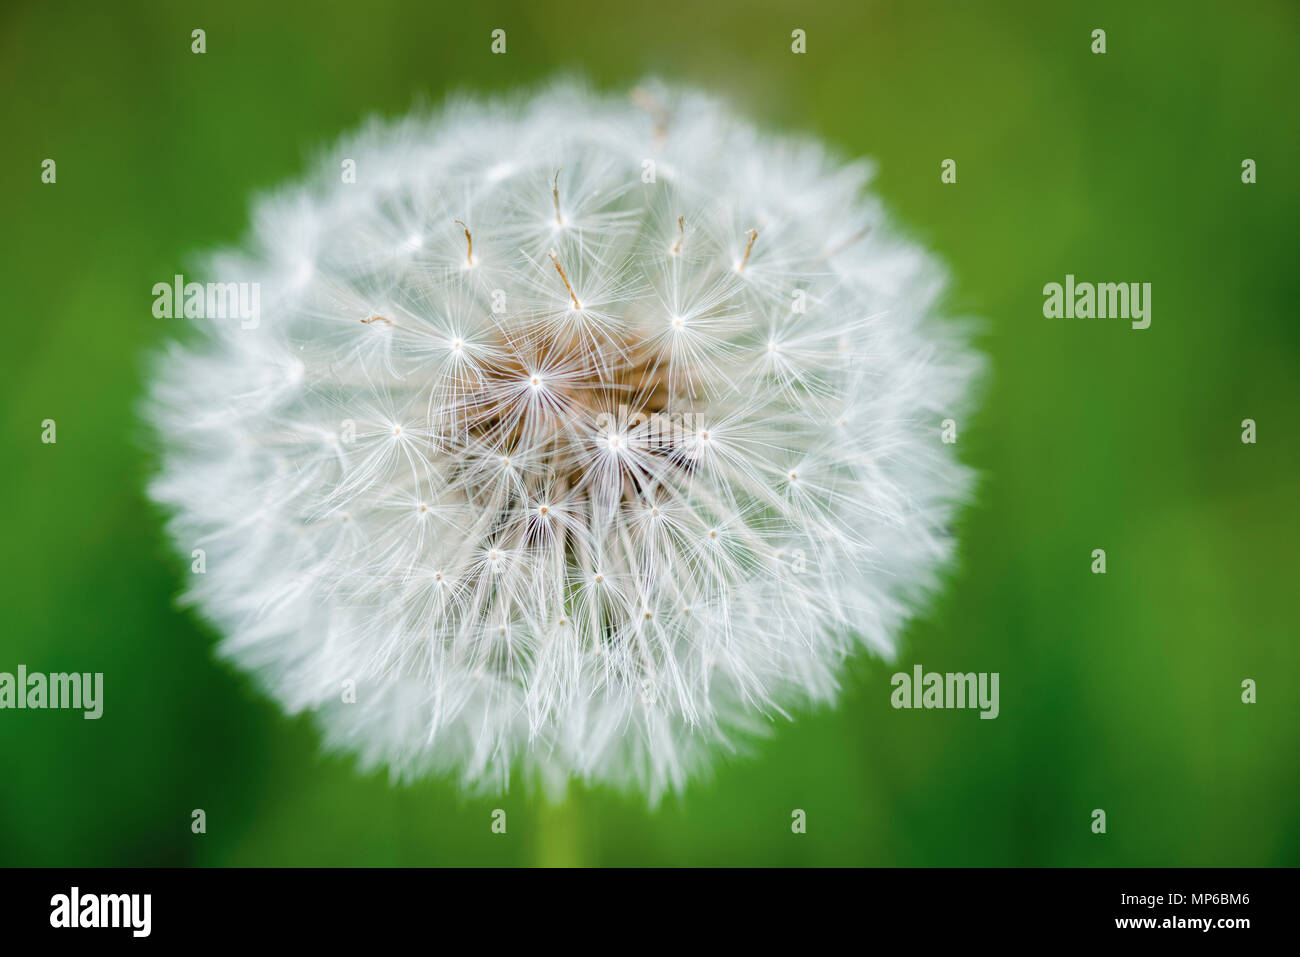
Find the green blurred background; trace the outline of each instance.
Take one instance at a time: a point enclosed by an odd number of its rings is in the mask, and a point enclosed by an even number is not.
[[[7,3],[0,14],[3,429],[0,670],[104,671],[106,715],[96,723],[69,711],[0,711],[0,864],[82,865],[497,864],[1281,865],[1300,863],[1300,723],[1296,602],[1300,297],[1297,262],[1300,7],[1293,3],[865,3],[683,2],[221,3]],[[898,666],[861,658],[848,666],[839,708],[802,716],[652,813],[639,798],[579,788],[556,809],[519,790],[499,799],[466,799],[440,780],[400,789],[320,751],[309,719],[287,719],[211,653],[216,637],[173,604],[188,565],[170,554],[142,487],[152,466],[138,418],[146,354],[179,329],[151,316],[151,284],[188,270],[195,252],[242,237],[250,193],[298,175],[311,155],[372,112],[394,116],[455,89],[506,91],[553,75],[573,70],[614,91],[650,74],[720,90],[766,125],[817,133],[846,153],[879,159],[878,187],[902,222],[953,265],[952,310],[984,317],[991,373],[978,416],[960,423],[959,452],[985,476],[960,525],[961,557],[942,600],[907,632]],[[893,711],[888,676],[919,661],[928,669],[1000,672],[1001,717],[983,722],[971,711]],[[1153,325],[1042,318],[1042,286],[1070,272],[1083,280],[1152,282]],[[492,29],[507,30],[508,54],[489,54]],[[957,159],[958,184],[940,184],[940,162]],[[1108,575],[1088,571],[1095,547],[1107,549]],[[1258,445],[1242,445],[1240,421],[1258,421]],[[57,185],[39,182],[43,158],[57,159]],[[791,29],[807,30],[808,53],[790,53]],[[57,445],[39,442],[44,418],[58,420]],[[191,834],[191,809],[206,809],[208,833]],[[1243,158],[1258,161],[1258,184],[1240,182]],[[1108,834],[1091,833],[1091,809],[1106,809]],[[1090,32],[1106,28],[1108,53],[1092,55]],[[207,30],[207,54],[190,54],[193,28]],[[495,807],[508,811],[507,835],[489,830]],[[807,834],[791,834],[792,809],[808,812]],[[1246,677],[1258,681],[1258,704],[1239,700]]]

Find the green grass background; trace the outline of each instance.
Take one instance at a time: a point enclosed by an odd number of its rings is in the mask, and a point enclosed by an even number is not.
[[[6,3],[0,15],[0,288],[3,292],[0,669],[104,671],[106,716],[94,723],[73,712],[0,711],[0,863],[93,865],[484,864],[1279,865],[1300,863],[1300,802],[1297,614],[1300,337],[1297,255],[1300,10],[1294,3],[866,3],[686,2],[221,3]],[[251,193],[299,174],[307,158],[372,112],[393,116],[453,89],[506,91],[566,69],[618,90],[649,74],[717,89],[770,127],[808,131],[881,163],[876,186],[904,222],[953,266],[952,309],[985,317],[991,373],[979,415],[960,424],[959,452],[985,474],[977,502],[961,518],[961,557],[943,598],[907,632],[898,667],[1000,672],[1002,716],[891,710],[888,664],[859,658],[846,669],[839,708],[804,715],[653,813],[637,798],[579,788],[557,809],[517,790],[500,799],[466,799],[440,780],[399,789],[320,752],[309,719],[288,719],[210,653],[216,637],[173,603],[188,566],[168,552],[142,487],[152,466],[137,413],[147,352],[179,330],[151,316],[151,284],[188,270],[194,252],[240,239]],[[1070,271],[1081,279],[1152,282],[1153,325],[1043,319],[1041,287]],[[489,32],[507,29],[508,54],[489,54]],[[1108,550],[1108,575],[1088,572],[1094,547]],[[40,444],[42,419],[58,420],[58,445]],[[940,161],[958,160],[958,184],[940,184]],[[1240,443],[1244,417],[1258,421],[1258,445]],[[1242,158],[1258,161],[1258,184],[1241,184]],[[190,809],[206,809],[208,833],[191,834]],[[57,159],[57,185],[40,184],[43,158]],[[207,30],[207,54],[190,54],[192,28]],[[807,30],[807,55],[790,54],[793,28]],[[1258,704],[1240,703],[1240,682],[1258,681]],[[1091,809],[1106,809],[1108,834],[1091,833]],[[1089,52],[1095,27],[1107,29],[1108,53]],[[807,834],[791,834],[792,809],[808,812]],[[489,830],[495,807],[508,811],[506,835]]]

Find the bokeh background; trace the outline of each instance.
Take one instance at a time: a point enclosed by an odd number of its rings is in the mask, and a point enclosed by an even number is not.
[[[0,287],[3,291],[0,670],[104,671],[106,715],[96,723],[75,712],[0,711],[0,863],[51,865],[800,864],[959,865],[1292,865],[1300,863],[1300,645],[1297,640],[1300,323],[1298,317],[1300,7],[1293,3],[997,3],[555,2],[6,3],[0,13]],[[152,465],[147,434],[137,419],[147,354],[179,329],[151,315],[151,284],[189,270],[196,252],[242,237],[251,193],[298,175],[308,158],[370,114],[395,115],[456,90],[506,91],[568,70],[617,91],[650,74],[716,89],[768,126],[807,131],[881,164],[876,187],[902,221],[952,265],[951,311],[983,317],[991,371],[979,414],[959,424],[959,450],[985,477],[960,526],[961,555],[944,596],[906,634],[898,665],[860,658],[847,667],[840,707],[803,715],[653,812],[638,797],[578,788],[557,808],[519,790],[499,799],[467,799],[439,780],[400,789],[320,751],[309,719],[287,719],[210,652],[217,638],[173,602],[188,563],[170,554],[142,489]],[[917,662],[929,669],[1000,672],[1001,717],[983,722],[971,711],[893,711],[888,676]],[[1153,325],[1042,318],[1042,286],[1070,272],[1082,279],[1152,282]],[[1091,549],[1107,549],[1108,574],[1090,574]],[[508,54],[489,54],[492,29],[507,30]],[[958,184],[940,184],[940,162],[957,159]],[[39,182],[43,158],[57,159],[57,184]],[[1242,679],[1258,681],[1258,704],[1240,702]],[[57,419],[57,445],[39,442],[44,418]],[[206,809],[208,833],[191,834],[191,809]],[[207,30],[207,54],[189,52],[193,28]],[[1108,834],[1091,833],[1091,809],[1107,811]],[[1258,444],[1239,441],[1245,417],[1258,421]],[[807,54],[789,52],[794,27],[807,30]],[[1092,29],[1107,30],[1107,54],[1090,53]],[[489,830],[495,807],[508,811],[507,835]],[[1245,157],[1258,161],[1258,184],[1240,182]],[[791,834],[792,809],[807,811],[807,834]]]

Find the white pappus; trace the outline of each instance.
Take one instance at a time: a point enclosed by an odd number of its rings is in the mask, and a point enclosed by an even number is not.
[[[653,803],[791,711],[834,699],[842,660],[861,648],[892,658],[901,627],[933,588],[953,546],[948,523],[972,484],[938,425],[963,411],[981,362],[962,326],[937,316],[945,273],[923,249],[899,235],[865,187],[871,168],[838,163],[815,141],[764,134],[706,95],[650,83],[625,99],[561,83],[521,99],[455,101],[433,114],[371,124],[336,148],[306,182],[257,201],[250,243],[211,259],[215,279],[260,284],[261,323],[209,320],[159,358],[148,406],[163,452],[151,495],[170,510],[169,532],[180,550],[206,553],[187,596],[224,636],[219,652],[250,673],[287,712],[314,711],[328,743],[400,778],[448,774],[471,790],[501,791],[515,773],[558,795],[571,778],[644,792]]]

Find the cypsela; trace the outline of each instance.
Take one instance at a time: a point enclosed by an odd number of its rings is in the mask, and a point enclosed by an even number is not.
[[[50,926],[56,928],[113,928],[130,927],[134,937],[149,937],[151,930],[151,894],[89,894],[81,897],[78,887],[73,886],[69,894],[56,894],[51,899]]]
[[[84,709],[84,719],[99,719],[103,711],[103,673],[34,673],[29,675],[25,665],[19,664],[16,675],[0,671],[0,708],[33,709]]]
[[[895,689],[891,696],[891,704],[895,709],[912,708],[981,708],[980,719],[995,719],[999,713],[999,673],[923,673],[922,665],[916,664],[910,677],[905,671],[892,675],[891,684]]]
[[[1043,293],[1046,298],[1043,307],[1043,315],[1047,318],[1112,318],[1131,319],[1133,329],[1147,329],[1151,322],[1151,283],[1075,283],[1074,274],[1067,274],[1064,288],[1060,283],[1052,282],[1044,286]]]

